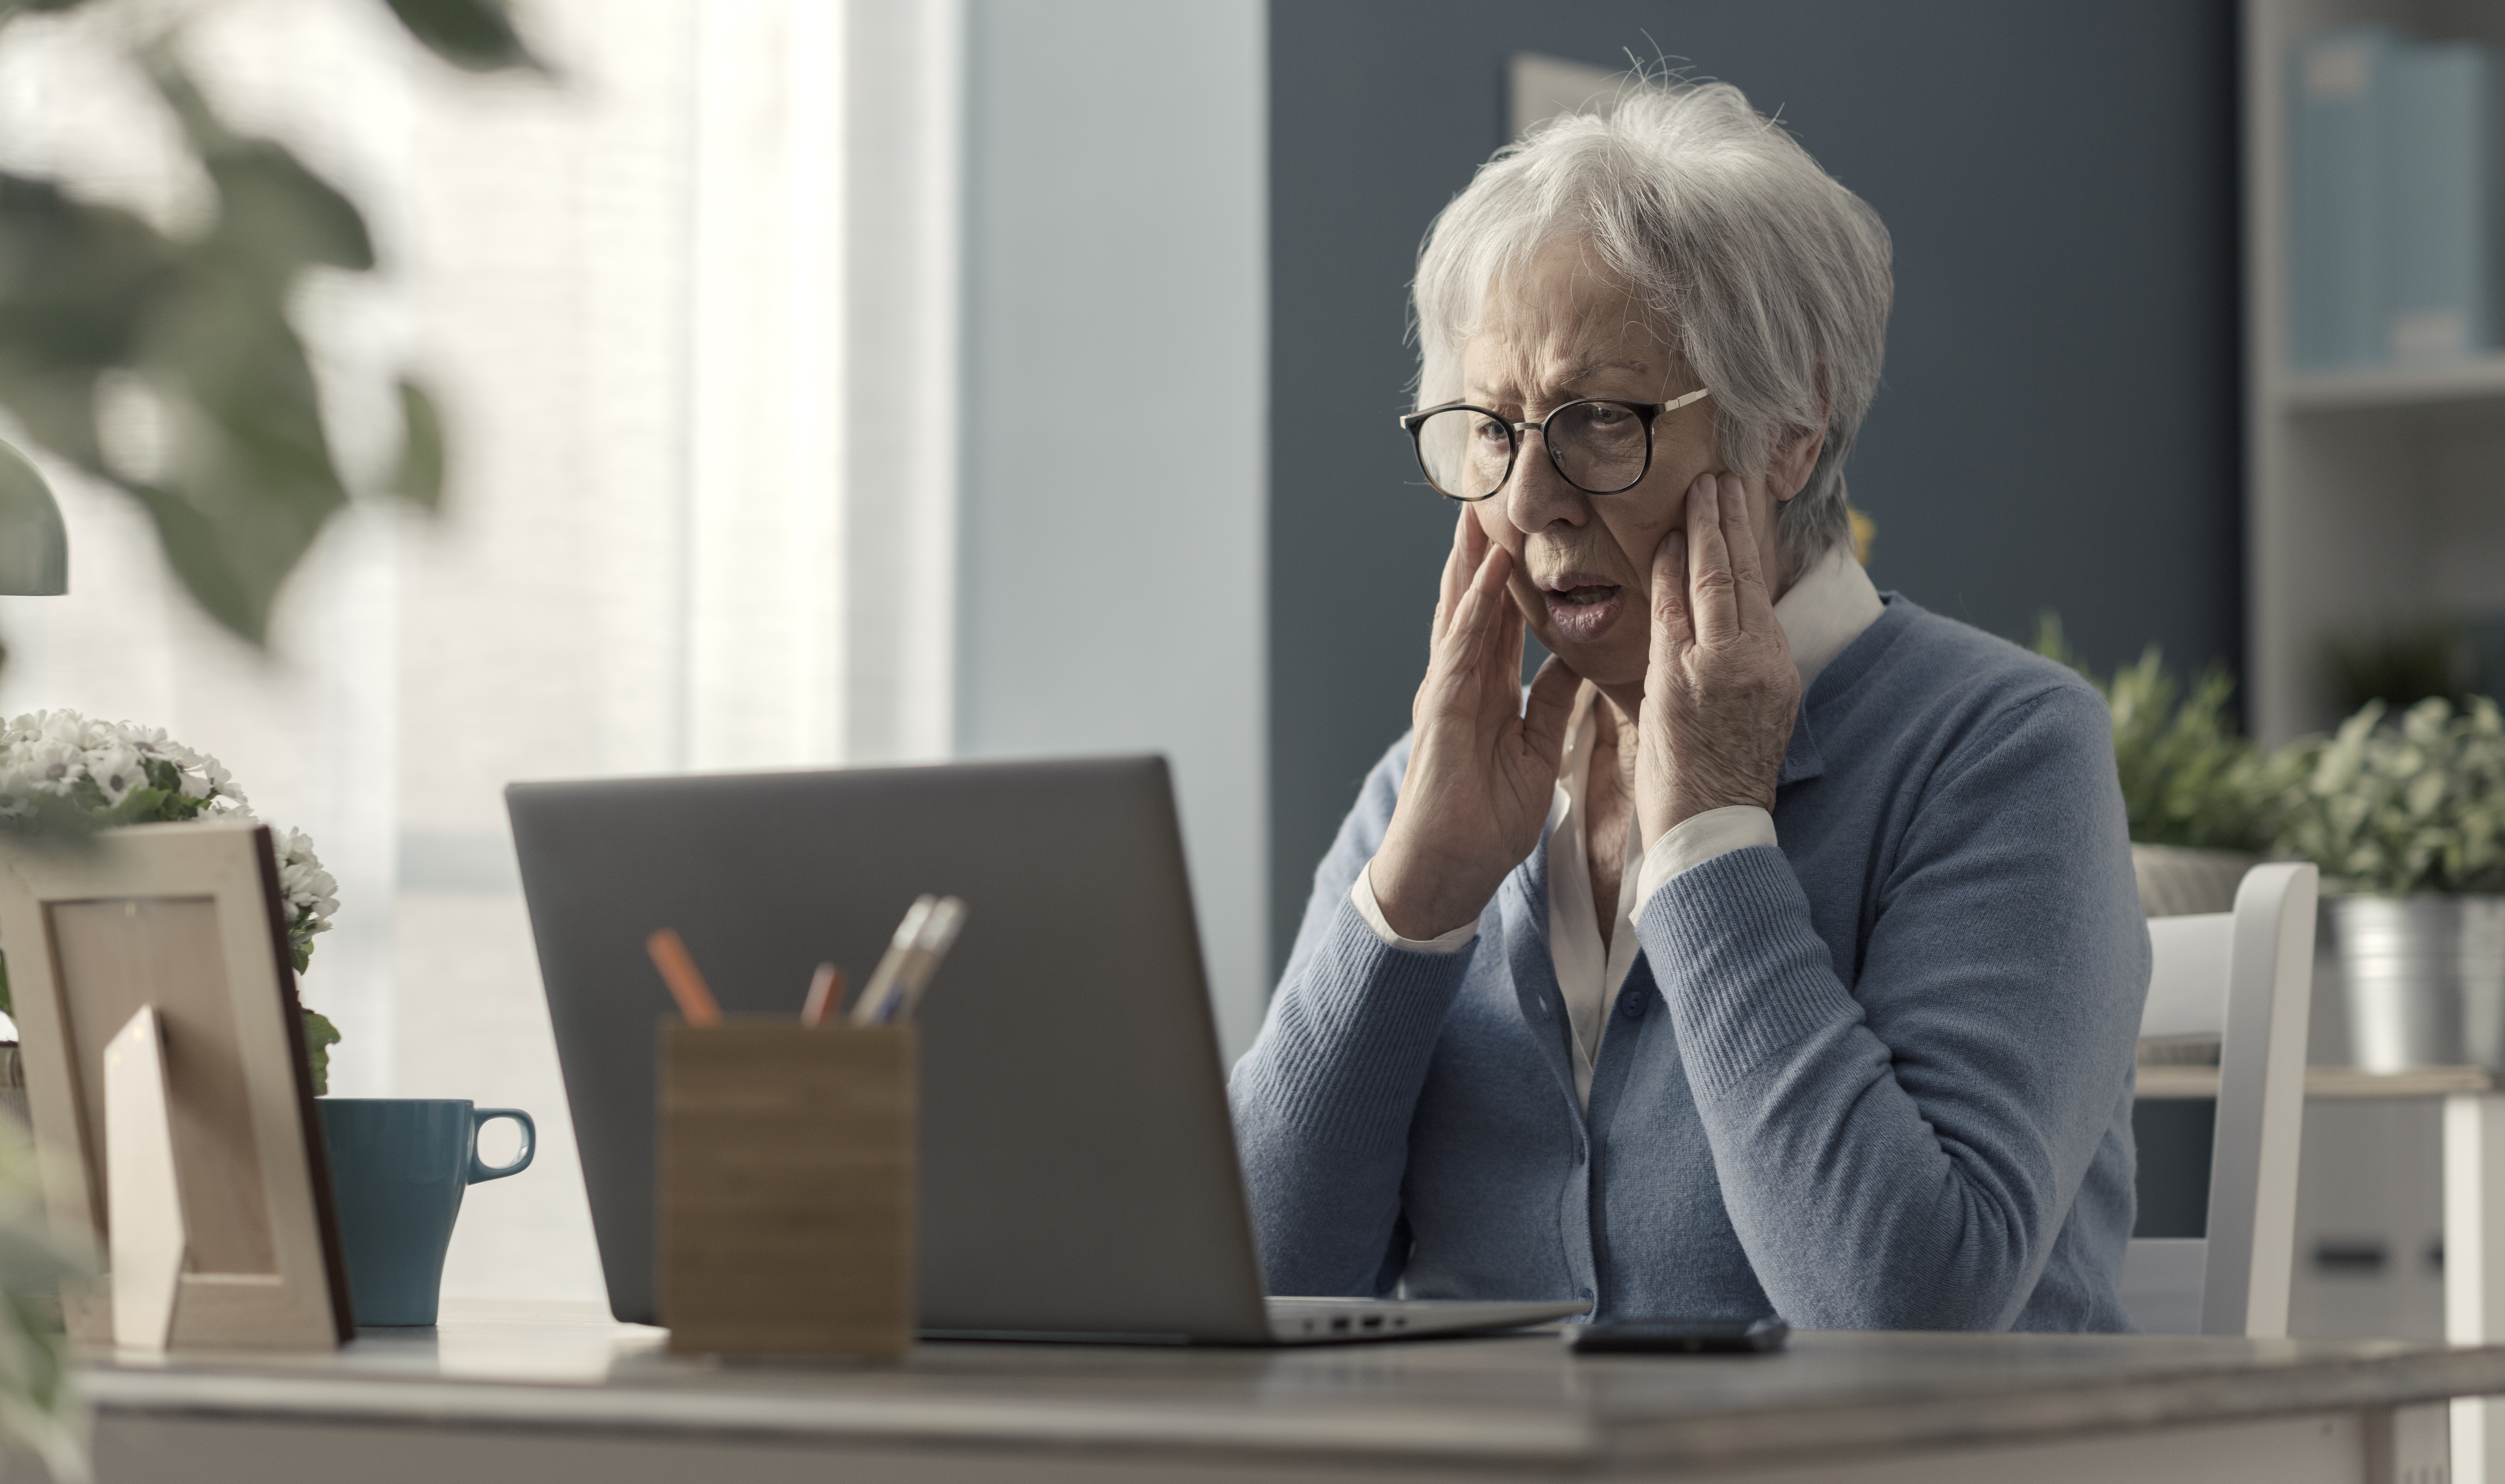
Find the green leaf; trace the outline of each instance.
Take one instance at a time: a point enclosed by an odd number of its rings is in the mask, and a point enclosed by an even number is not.
[[[291,270],[300,263],[318,263],[357,271],[370,269],[376,259],[363,216],[344,195],[313,173],[281,145],[266,141],[245,141],[233,150],[206,156],[204,160],[224,201],[217,230],[234,249],[266,265]]]
[[[222,259],[191,263],[158,314],[146,346],[152,381],[167,388],[171,406],[168,471],[154,485],[125,484],[154,516],[169,560],[204,608],[222,623],[256,644],[264,642],[268,612],[288,575],[348,497],[331,451],[308,359],[278,300],[255,274]]]
[[[132,214],[73,200],[49,182],[0,172],[0,399],[16,412],[33,441],[92,473],[105,472],[95,431],[93,397],[96,372],[129,363],[137,353],[149,318],[172,279],[177,247]]]
[[[216,224],[200,250],[225,255],[262,274],[282,291],[300,266],[315,262],[356,271],[370,269],[375,262],[370,233],[356,206],[277,141],[235,133],[218,115],[170,48],[159,46],[147,54],[151,79],[180,123],[219,194],[221,205]]]
[[[170,565],[210,617],[254,645],[264,645],[275,587],[256,582],[229,560],[225,532],[177,493],[151,485],[128,486],[152,515]]]
[[[21,14],[41,14],[65,12],[77,8],[88,0],[0,0],[0,25]]]
[[[327,1096],[329,1048],[342,1041],[341,1032],[321,1013],[308,1009],[300,1009],[308,1068],[315,1096]]]
[[[403,499],[429,511],[440,510],[446,467],[446,443],[442,422],[436,402],[419,382],[403,377],[398,386],[404,422],[404,440],[391,486]]]
[[[410,35],[445,61],[466,70],[481,72],[517,68],[546,72],[545,66],[528,51],[514,29],[507,7],[496,0],[386,0],[390,8]]]
[[[153,788],[132,788],[123,795],[123,799],[102,814],[102,824],[113,827],[159,821],[165,795],[163,791]]]

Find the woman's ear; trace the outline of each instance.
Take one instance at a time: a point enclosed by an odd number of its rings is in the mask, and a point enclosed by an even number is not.
[[[1768,482],[1779,502],[1787,501],[1803,490],[1816,466],[1823,445],[1823,432],[1794,428],[1788,441],[1778,447],[1771,462]]]

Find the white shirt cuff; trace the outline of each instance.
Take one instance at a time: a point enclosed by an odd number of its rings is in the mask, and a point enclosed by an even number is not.
[[[1778,841],[1770,812],[1759,806],[1727,806],[1699,813],[1672,828],[1647,850],[1639,872],[1639,903],[1648,901],[1655,892],[1685,871],[1724,854],[1746,848],[1777,845]]]
[[[1468,945],[1476,934],[1476,920],[1430,939],[1420,940],[1402,937],[1388,924],[1370,885],[1370,860],[1366,867],[1361,868],[1351,890],[1350,900],[1369,927],[1386,945],[1398,949],[1430,954],[1452,954]]]

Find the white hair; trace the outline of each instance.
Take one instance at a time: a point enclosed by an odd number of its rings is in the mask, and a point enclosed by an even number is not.
[[[1711,390],[1720,450],[1735,472],[1756,474],[1795,433],[1822,425],[1825,442],[1805,488],[1782,508],[1778,534],[1795,574],[1851,539],[1843,463],[1879,384],[1892,287],[1889,236],[1873,209],[1828,175],[1782,126],[1757,113],[1735,86],[1633,76],[1605,112],[1570,114],[1551,121],[1493,157],[1428,229],[1413,288],[1421,354],[1420,408],[1460,398],[1463,351],[1488,296],[1552,240],[1580,238],[1657,316],[1682,363]]]

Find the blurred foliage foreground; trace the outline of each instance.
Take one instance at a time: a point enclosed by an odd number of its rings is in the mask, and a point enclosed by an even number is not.
[[[34,444],[145,508],[179,579],[215,620],[256,645],[265,643],[271,607],[283,583],[351,493],[323,424],[321,395],[289,304],[301,277],[312,268],[370,273],[376,257],[362,212],[281,143],[229,126],[181,59],[186,7],[120,0],[0,0],[0,47],[17,27],[64,12],[104,13],[127,61],[169,114],[214,194],[214,209],[195,230],[170,234],[129,210],[86,199],[55,178],[0,170],[0,399]],[[388,0],[406,31],[439,56],[470,71],[537,66],[496,0]],[[441,497],[447,451],[435,400],[415,377],[401,373],[395,389],[403,425],[399,455],[368,490],[432,510]],[[153,430],[143,457],[104,432],[109,409]]]
[[[278,592],[329,520],[359,495],[390,496],[430,511],[441,501],[447,452],[436,401],[412,375],[395,377],[402,437],[390,467],[355,482],[344,476],[324,423],[322,397],[290,303],[310,271],[371,272],[376,255],[362,212],[281,143],[231,127],[183,61],[184,25],[201,6],[152,0],[0,0],[0,48],[31,26],[91,20],[168,114],[213,196],[213,208],[194,229],[166,231],[130,210],[88,199],[62,180],[23,170],[0,170],[0,400],[32,444],[142,506],[155,525],[172,572],[216,622],[260,647]],[[42,1213],[22,1132],[0,1113],[0,1432],[39,1454],[58,1480],[86,1477],[86,1425],[59,1327],[56,1285],[87,1259],[58,1246]],[[384,0],[404,30],[437,57],[467,71],[543,70],[520,40],[502,0]],[[107,421],[147,429],[145,438],[108,437]]]

